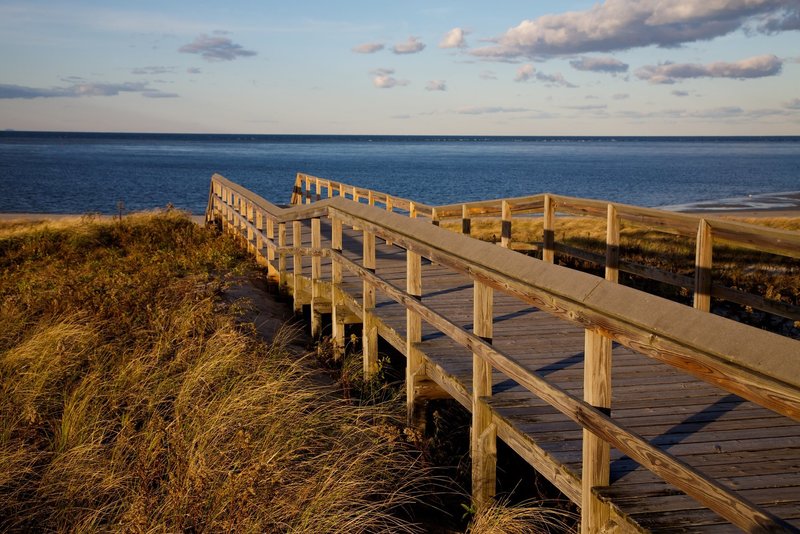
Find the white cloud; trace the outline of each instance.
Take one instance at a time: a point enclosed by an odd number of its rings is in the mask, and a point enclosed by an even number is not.
[[[685,97],[690,95],[691,94],[687,91],[681,90],[674,90],[670,92],[672,93],[671,94],[678,97]]]
[[[412,54],[420,52],[427,46],[419,40],[419,38],[413,36],[408,38],[406,42],[395,44],[392,50],[396,54]]]
[[[525,64],[517,68],[516,74],[514,80],[518,82],[522,82],[527,81],[533,77],[536,71],[532,64]]]
[[[611,73],[620,73],[628,71],[629,65],[612,57],[588,57],[584,56],[574,60],[570,61],[570,65],[577,70]]]
[[[785,103],[784,102],[784,107],[788,109],[795,110],[800,110],[800,98],[795,98]]]
[[[257,55],[257,52],[244,49],[243,46],[232,42],[230,38],[219,36],[215,37],[204,34],[200,34],[194,41],[179,48],[178,52],[198,54],[207,61],[229,61],[234,60],[240,57],[249,57]]]
[[[486,71],[482,71],[479,75],[479,78],[485,80],[497,80],[497,76],[496,75],[493,71],[485,70]]]
[[[636,71],[636,76],[653,84],[674,84],[677,80],[704,77],[741,79],[774,76],[780,73],[782,69],[782,62],[776,55],[764,55],[744,59],[736,62],[717,62],[706,65],[668,63],[657,65],[644,66]]]
[[[525,82],[534,79],[541,81],[550,86],[559,86],[572,88],[577,87],[565,79],[561,73],[547,74],[541,72],[537,72],[533,65],[529,64],[525,64],[517,68],[514,80],[517,82]]]
[[[531,20],[525,20],[494,40],[495,44],[471,50],[472,54],[490,59],[505,59],[522,57],[533,58],[594,52],[606,52],[653,45],[671,47],[694,41],[707,40],[762,22],[755,30],[769,32],[788,30],[800,25],[799,7],[797,0],[707,0],[703,1],[659,0],[607,0],[586,10],[547,15]]]
[[[459,114],[474,115],[506,113],[517,113],[531,111],[527,108],[513,107],[487,106],[485,107],[470,107],[460,108],[454,111]]]
[[[385,47],[384,43],[371,42],[358,45],[352,48],[353,52],[364,54],[371,54],[383,50]]]
[[[617,93],[611,96],[615,100],[622,100],[627,99],[631,96],[627,93]]]
[[[545,74],[541,72],[537,72],[535,76],[537,80],[544,82],[549,86],[558,86],[570,88],[578,87],[565,79],[561,73],[549,74]]]
[[[466,48],[467,44],[464,37],[469,33],[462,28],[456,27],[447,32],[439,44],[439,48]]]
[[[187,69],[186,72],[190,74],[199,74],[203,71],[200,68],[196,67],[191,67]]]
[[[447,89],[445,80],[429,80],[426,86],[426,91],[446,91]]]
[[[175,72],[176,67],[156,66],[149,66],[145,67],[141,67],[132,69],[131,73],[138,75],[155,75],[171,73]]]
[[[116,96],[122,93],[140,93],[144,96],[150,98],[177,97],[176,93],[165,93],[150,87],[144,82],[126,82],[124,83],[79,83],[64,87],[39,88],[7,84],[0,84],[0,99],[25,99],[65,97],[70,98],[81,97]]]
[[[389,69],[382,68],[371,71],[373,77],[373,84],[376,88],[387,89],[399,86],[405,86],[411,83],[407,80],[399,80],[394,77],[394,69]]]

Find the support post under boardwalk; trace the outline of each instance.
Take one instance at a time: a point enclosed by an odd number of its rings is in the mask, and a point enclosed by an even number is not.
[[[295,252],[293,256],[293,308],[296,314],[302,310],[301,292],[302,278],[302,257],[299,252]],[[292,221],[293,243],[293,247],[297,248],[301,247],[302,241],[302,227],[300,221]]]
[[[584,428],[583,433],[581,508],[581,534],[599,533],[609,520],[609,508],[593,495],[592,487],[608,486],[610,478],[610,445]],[[584,395],[584,400],[593,406],[609,413],[611,406],[611,369],[612,349],[611,340],[595,330],[585,329]]]
[[[492,393],[492,372],[491,365],[477,354],[473,354],[471,453],[472,463],[472,495],[473,505],[478,509],[482,509],[490,504],[494,497],[496,485],[496,429],[492,422],[490,409],[478,400],[482,397],[489,397]],[[473,330],[476,335],[491,343],[493,333],[493,288],[476,280],[474,284],[473,317]]]
[[[342,275],[342,266],[334,255],[331,265],[331,278],[332,342],[334,344],[335,358],[343,356],[345,344],[345,329],[344,316],[345,312],[344,305],[339,296],[339,291],[341,291]],[[331,225],[331,248],[334,253],[342,253],[342,235],[343,225],[341,219],[333,218]]]
[[[711,294],[712,278],[711,274],[712,266],[712,260],[713,240],[711,227],[705,219],[701,219],[698,226],[696,249],[695,276],[694,308],[709,312],[711,305]]]
[[[377,326],[373,316],[376,300],[375,287],[365,280],[363,284],[363,301],[362,334],[363,366],[365,379],[377,372],[378,362],[378,338]],[[374,272],[376,264],[375,255],[375,234],[364,230],[363,235],[363,267]]]
[[[549,263],[554,263],[555,251],[554,252],[555,232],[555,211],[551,195],[544,195],[543,235],[543,243],[542,260]]]
[[[418,346],[422,338],[422,324],[421,317],[413,310],[406,308],[406,353],[407,357],[406,376],[407,408],[408,426],[415,427],[420,420],[425,420],[418,413],[420,406],[416,398],[416,383],[423,378],[425,373],[424,359]],[[406,254],[406,271],[407,279],[406,290],[408,294],[421,300],[422,290],[421,265],[421,255],[407,249]]]
[[[607,209],[607,237],[605,275],[605,279],[617,283],[618,283],[620,247],[620,226],[619,217],[616,209],[613,204],[608,204]]]
[[[279,287],[282,292],[288,283],[288,277],[286,261],[286,254],[283,252],[279,252],[278,257]],[[287,239],[286,223],[282,222],[278,222],[278,247],[281,248],[285,247]]]
[[[321,256],[314,254],[311,259],[312,264],[311,281],[311,332],[312,338],[318,338],[321,333],[321,314],[319,311],[320,302],[322,298],[321,289]],[[316,251],[321,249],[321,223],[320,218],[311,218],[311,247]]]

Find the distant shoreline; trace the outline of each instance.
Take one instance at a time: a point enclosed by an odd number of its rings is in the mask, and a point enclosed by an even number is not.
[[[722,207],[718,208],[689,210],[664,210],[695,215],[704,215],[710,217],[720,217],[729,218],[733,217],[744,218],[762,218],[775,217],[800,218],[800,206],[788,208],[784,207],[772,207],[739,209]],[[44,221],[61,221],[82,218],[85,214],[36,213],[6,213],[0,213],[0,223],[6,223]],[[191,219],[196,223],[202,225],[205,221],[205,216],[192,214]],[[100,220],[110,220],[116,217],[115,215],[96,215]]]

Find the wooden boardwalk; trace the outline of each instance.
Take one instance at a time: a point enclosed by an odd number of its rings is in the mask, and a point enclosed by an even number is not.
[[[637,530],[659,532],[739,532],[729,519],[744,514],[738,525],[745,530],[800,531],[800,425],[794,406],[774,411],[744,398],[647,353],[620,334],[606,355],[610,380],[607,390],[612,393],[610,417],[616,425],[646,440],[652,447],[675,458],[677,472],[685,466],[712,485],[695,492],[723,502],[727,491],[737,500],[716,507],[730,514],[727,520],[687,493],[687,483],[681,490],[653,471],[663,459],[652,457],[652,464],[645,467],[612,445],[599,470],[608,482],[590,485],[593,501],[603,510],[600,523],[584,516],[583,531]],[[471,411],[488,410],[491,434],[506,443],[579,506],[587,507],[583,470],[594,461],[587,458],[583,416],[569,415],[496,367],[491,372],[491,390],[478,395],[473,387],[477,346],[466,346],[464,340],[423,319],[418,342],[408,341],[411,308],[397,296],[415,296],[409,288],[409,249],[389,242],[343,220],[340,245],[331,218],[305,216],[292,226],[297,236],[280,238],[277,218],[266,230],[265,217],[245,210],[229,210],[234,205],[220,188],[215,216],[221,216],[226,225],[243,235],[252,249],[295,296],[295,306],[312,305],[312,315],[335,311],[334,330],[343,322],[361,322],[375,327],[378,334],[407,357],[412,349],[425,367],[411,377],[413,402],[420,404],[431,391],[428,381]],[[560,314],[520,299],[515,292],[494,291],[490,301],[487,343],[511,362],[573,397],[585,398],[587,349],[590,338],[584,320],[568,321]],[[478,285],[475,275],[423,257],[420,264],[421,290],[416,302],[464,332],[481,330],[475,304]],[[799,343],[787,340],[763,347],[765,352],[793,353],[795,362],[786,362],[787,372],[794,373],[800,358]],[[485,453],[492,469],[493,441],[486,450],[473,443],[473,456]],[[340,259],[313,251],[340,249]],[[375,239],[373,267],[364,260]],[[652,296],[645,304],[668,306]],[[371,272],[384,285],[367,283]],[[365,315],[364,303],[376,299]],[[278,272],[282,250],[285,269]],[[259,197],[252,195],[253,206],[259,206]],[[722,324],[716,319],[709,322],[711,328]],[[747,526],[748,514],[754,517],[753,525]],[[353,266],[367,266],[366,273]],[[265,212],[276,207],[262,206]]]

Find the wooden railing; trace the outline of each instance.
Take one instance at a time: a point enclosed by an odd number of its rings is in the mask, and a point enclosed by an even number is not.
[[[498,245],[512,249],[512,228],[514,217],[542,215],[542,239],[537,245],[542,260],[553,263],[557,253],[604,266],[606,279],[617,283],[620,272],[692,291],[694,308],[710,312],[713,297],[800,322],[800,306],[730,287],[712,279],[714,244],[722,243],[736,247],[793,258],[800,259],[800,233],[740,222],[603,201],[548,194],[435,206],[421,204],[384,193],[298,173],[291,203],[309,202],[333,196],[332,191],[355,200],[366,199],[369,204],[380,203],[390,211],[395,207],[408,212],[413,205],[416,214],[432,219],[435,225],[445,221],[460,220],[460,232],[470,236],[473,218],[499,218],[501,222],[501,235]],[[621,226],[623,222],[636,224],[651,230],[684,238],[695,247],[694,277],[649,265],[621,259]],[[604,255],[556,242],[556,218],[558,213],[604,219],[606,223],[606,250]],[[328,192],[327,197],[321,193],[325,188]]]
[[[579,424],[584,429],[581,497],[582,527],[586,532],[598,532],[606,522],[610,509],[593,495],[592,487],[609,485],[609,450],[614,446],[647,469],[746,531],[792,529],[788,524],[646,440],[608,415],[611,396],[611,342],[616,342],[650,358],[654,358],[800,422],[800,342],[715,316],[580,272],[544,262],[464,236],[455,235],[422,220],[352,201],[342,194],[314,203],[284,209],[216,174],[212,178],[207,216],[238,236],[280,282],[292,287],[297,303],[298,292],[310,282],[311,308],[328,299],[333,314],[334,336],[338,335],[336,313],[350,302],[341,287],[344,269],[363,280],[363,300],[348,311],[362,315],[364,367],[368,373],[376,369],[377,341],[374,313],[376,292],[381,292],[407,309],[406,376],[409,407],[414,403],[414,383],[419,379],[425,356],[419,349],[422,320],[473,353],[473,388],[467,403],[472,412],[473,496],[476,504],[483,507],[494,494],[496,425],[486,399],[490,397],[492,370],[498,370]],[[583,399],[566,392],[494,347],[486,340],[492,336],[493,294],[497,290],[585,329],[585,386]],[[474,328],[468,332],[425,304],[420,298],[422,285],[422,257],[469,277],[474,283]],[[375,236],[406,249],[406,290],[396,287],[375,271]],[[360,262],[341,254],[343,227],[358,228],[364,238]],[[330,219],[330,247],[322,248],[320,218]],[[332,261],[331,280],[322,281],[319,258],[325,256]],[[301,230],[301,221],[311,220],[311,245],[303,246]],[[299,259],[304,255],[315,258],[307,277]],[[294,257],[293,281],[288,281],[287,257]],[[292,247],[286,243],[286,224],[292,225]],[[331,293],[322,293],[329,284]]]

